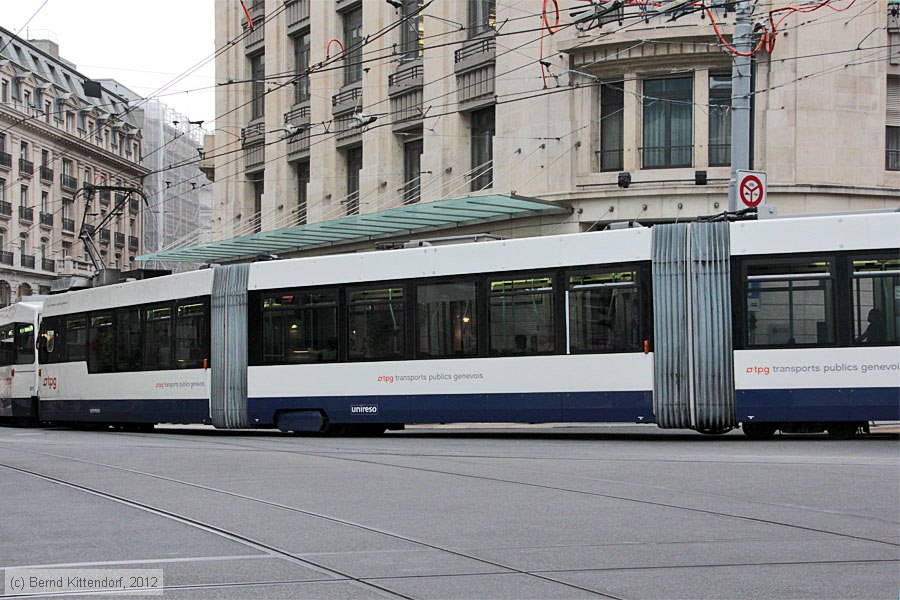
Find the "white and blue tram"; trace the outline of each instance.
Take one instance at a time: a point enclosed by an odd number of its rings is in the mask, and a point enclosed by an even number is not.
[[[766,437],[777,431],[824,431],[846,437],[872,421],[900,419],[900,212],[731,222],[699,222],[599,232],[239,264],[49,296],[44,303],[39,349],[43,374],[33,417],[44,421],[131,424],[210,423],[223,428],[275,427],[291,431],[373,432],[417,422],[634,422],[717,433],[740,424],[750,437]]]

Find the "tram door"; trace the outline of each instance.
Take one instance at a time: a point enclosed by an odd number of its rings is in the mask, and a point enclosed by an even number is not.
[[[735,416],[731,298],[730,228],[728,222],[657,225],[652,228],[652,277],[654,294],[654,393],[653,404],[656,422],[661,428],[689,428],[711,433],[727,431],[736,425]]]

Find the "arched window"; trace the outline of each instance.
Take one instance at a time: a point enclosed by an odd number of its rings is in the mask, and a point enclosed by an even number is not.
[[[18,289],[18,298],[23,298],[32,295],[32,289],[30,285],[26,283],[22,283]]]

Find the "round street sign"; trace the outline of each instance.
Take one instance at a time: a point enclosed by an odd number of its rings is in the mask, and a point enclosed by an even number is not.
[[[742,176],[739,180],[738,187],[738,196],[742,204],[747,207],[751,208],[759,206],[765,198],[765,185],[757,175],[748,173]]]

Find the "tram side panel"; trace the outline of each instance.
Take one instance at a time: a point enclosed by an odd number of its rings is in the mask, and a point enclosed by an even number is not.
[[[736,250],[734,273],[735,375],[737,420],[746,423],[808,424],[841,422],[848,423],[900,419],[900,251],[896,246],[896,233],[900,228],[900,213],[795,219],[732,225],[733,246]]]
[[[628,353],[624,354],[503,357],[463,360],[409,361],[370,363],[342,363],[325,365],[261,366],[249,368],[249,413],[251,424],[269,426],[280,411],[301,410],[325,411],[330,422],[353,424],[382,423],[489,422],[652,422],[652,354]]]
[[[115,423],[209,423],[209,322],[208,313],[211,271],[205,270],[190,273],[112,285],[51,296],[46,301],[41,331],[43,360],[40,382],[40,416],[43,421]]]

